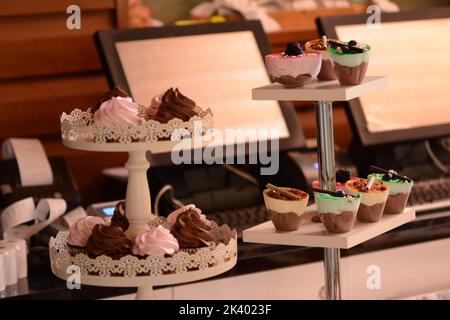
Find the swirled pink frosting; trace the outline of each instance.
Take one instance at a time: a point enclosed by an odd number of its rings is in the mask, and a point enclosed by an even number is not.
[[[90,236],[91,236],[93,229],[95,225],[100,224],[104,225],[105,223],[104,219],[100,217],[88,216],[80,219],[74,224],[70,227],[69,234],[67,241],[70,245],[81,247],[85,247]]]
[[[209,224],[209,222],[204,214],[202,214],[202,211],[193,204],[188,204],[170,213],[167,218],[168,228],[170,228],[175,224],[177,219],[180,214],[189,210],[193,210],[197,212],[200,216],[200,218],[204,223]]]
[[[101,123],[107,127],[113,127],[117,125],[124,124],[130,124],[134,126],[141,124],[142,120],[138,115],[139,111],[139,105],[133,102],[130,97],[121,97],[117,96],[110,99],[102,103],[99,108],[94,114],[93,118],[95,122]]]
[[[169,255],[173,254],[179,250],[179,245],[177,239],[171,234],[169,230],[161,226],[156,227],[152,227],[150,230],[139,233],[136,237],[134,246],[132,250],[133,254],[143,256],[151,255],[152,256],[158,256],[162,257],[167,254]]]

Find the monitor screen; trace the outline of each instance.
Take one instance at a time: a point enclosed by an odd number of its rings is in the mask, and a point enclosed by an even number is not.
[[[339,39],[351,39],[355,38],[371,45],[373,49],[370,59],[368,71],[368,75],[386,75],[389,79],[389,88],[380,92],[376,92],[362,96],[360,100],[369,132],[379,132],[445,124],[450,124],[450,43],[447,39],[450,34],[450,18],[443,19],[390,22],[382,22],[379,28],[369,28],[366,24],[344,25],[336,26],[336,33]]]
[[[391,13],[381,13],[381,22],[377,25],[367,24],[370,14],[322,17],[318,21],[318,26],[321,32],[331,38],[337,38],[345,41],[353,39],[370,44],[372,49],[367,75],[383,75],[388,77],[388,88],[383,90],[365,95],[349,102],[350,120],[353,126],[355,135],[363,145],[372,145],[420,140],[442,137],[450,135],[450,43],[447,39],[450,32],[450,7],[444,7]]]
[[[253,101],[251,95],[251,89],[270,83],[258,45],[252,31],[242,31],[192,35],[121,41],[115,43],[116,48],[130,92],[135,100],[142,105],[148,105],[153,96],[160,94],[170,87],[178,87],[182,93],[193,99],[202,109],[211,108],[214,116],[214,128],[220,130],[225,138],[227,129],[256,129],[275,130],[277,136],[271,136],[280,139],[289,138],[289,131],[278,102],[274,101]],[[236,135],[233,139],[237,142],[249,142],[259,137],[250,135],[246,137]],[[229,135],[225,143],[230,142]]]

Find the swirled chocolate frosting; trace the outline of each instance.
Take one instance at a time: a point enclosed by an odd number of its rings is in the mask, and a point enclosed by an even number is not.
[[[94,258],[101,255],[106,255],[114,259],[118,259],[128,254],[130,254],[132,245],[132,241],[124,235],[122,227],[114,226],[96,225],[93,230],[92,234],[89,239],[86,247],[87,253],[89,257]]]
[[[125,231],[127,230],[129,226],[129,222],[126,216],[125,205],[125,201],[121,201],[116,204],[113,216],[111,220],[111,226],[118,226],[122,228],[124,232]]]
[[[121,97],[125,98],[128,97],[128,94],[124,91],[121,89],[117,87],[116,87],[110,91],[100,98],[98,102],[92,107],[91,108],[91,112],[94,113],[99,109],[102,103],[109,100],[114,97]]]
[[[209,246],[215,242],[213,237],[211,233],[211,227],[202,220],[200,215],[197,211],[193,210],[189,210],[180,214],[177,218],[176,223],[172,226],[171,231],[173,235],[178,241],[179,247],[183,249],[192,248],[197,248],[207,246]]]
[[[188,121],[192,117],[199,114],[198,107],[194,101],[189,98],[185,96],[177,89],[170,88],[161,96],[156,96],[152,101],[152,105],[148,108],[153,112],[157,108],[156,114],[149,114],[149,119],[153,119],[162,123],[167,123],[170,119],[178,118],[184,121]]]

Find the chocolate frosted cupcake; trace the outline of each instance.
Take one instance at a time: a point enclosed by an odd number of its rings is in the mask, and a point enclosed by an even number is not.
[[[130,254],[132,246],[132,241],[124,235],[123,228],[116,226],[112,226],[96,225],[93,230],[92,234],[89,239],[86,247],[87,253],[89,257],[94,258],[101,255],[105,255],[110,257],[114,259],[119,259],[124,256]]]
[[[211,246],[215,241],[211,233],[211,226],[209,225],[202,219],[200,214],[195,210],[189,210],[179,214],[174,225],[171,228],[171,232],[178,241],[180,249],[187,249],[198,248],[202,247]]]
[[[166,123],[174,118],[178,118],[184,121],[188,121],[191,117],[201,115],[202,111],[193,100],[185,96],[176,88],[171,88],[162,94],[154,97],[151,102],[151,105],[147,109],[147,119],[150,119],[158,121],[162,123]]]
[[[113,216],[111,220],[111,226],[117,226],[121,227],[123,231],[127,230],[129,226],[129,222],[126,216],[125,205],[125,201],[121,201],[116,204]]]

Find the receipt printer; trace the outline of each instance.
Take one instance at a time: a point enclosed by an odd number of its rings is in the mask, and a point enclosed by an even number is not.
[[[76,189],[75,185],[69,170],[63,157],[57,157],[47,158],[47,157],[40,141],[35,139],[8,139],[3,142],[2,150],[3,160],[0,160],[0,210],[15,202],[28,197],[33,197],[35,203],[44,198],[61,198],[67,201],[67,209],[70,210],[80,205],[80,196]]]

